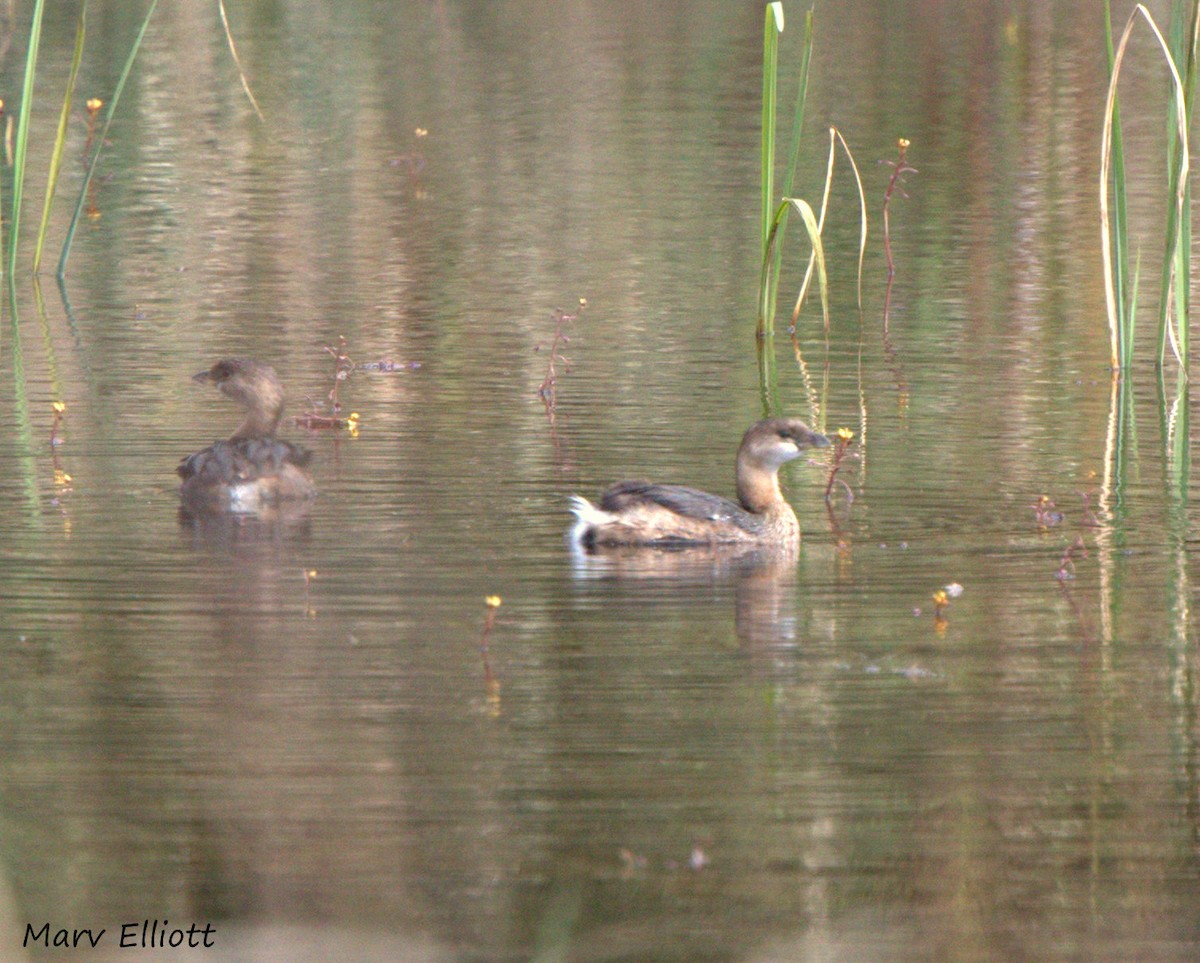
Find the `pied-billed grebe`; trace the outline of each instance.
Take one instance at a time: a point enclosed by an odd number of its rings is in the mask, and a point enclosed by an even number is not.
[[[785,463],[800,456],[807,447],[828,447],[829,440],[795,418],[772,418],[757,422],[745,433],[737,453],[736,465],[738,502],[692,488],[635,481],[621,482],[602,493],[598,506],[579,496],[571,496],[571,508],[577,519],[570,533],[573,540],[584,547],[628,545],[682,546],[692,544],[750,543],[794,547],[801,539],[798,519],[779,488],[778,469]]]
[[[247,412],[244,422],[228,440],[220,441],[183,459],[177,470],[183,481],[181,493],[186,506],[208,510],[253,513],[285,501],[310,499],[316,491],[304,468],[311,453],[274,437],[283,410],[284,394],[273,367],[246,359],[225,359],[192,377],[198,383],[210,382],[223,394],[241,404]]]

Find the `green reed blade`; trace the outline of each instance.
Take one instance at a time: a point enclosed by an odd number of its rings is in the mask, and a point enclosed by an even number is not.
[[[758,294],[758,318],[756,335],[760,341],[774,336],[774,300],[778,282],[777,278],[772,275],[775,263],[773,252],[779,230],[786,221],[790,207],[786,200],[779,205],[770,221],[760,272],[760,282]]]
[[[862,317],[862,282],[868,233],[868,213],[861,175],[852,152],[844,138],[835,126],[829,129],[829,146],[826,175],[823,189],[820,213],[817,222],[818,232],[822,235],[830,197],[836,157],[836,146],[840,143],[854,174],[860,205],[860,240],[857,270],[857,305],[861,322]],[[791,317],[791,324],[794,331],[811,282],[816,260],[816,247],[810,254],[801,288]],[[782,237],[776,241],[776,255],[782,242]],[[828,341],[830,331],[826,322],[825,334]],[[779,270],[777,259],[775,270]]]
[[[778,37],[784,28],[784,20],[782,2],[767,3],[765,12],[764,29],[762,115],[760,155],[761,165],[761,242],[762,256],[766,255],[774,205],[774,171],[775,155]]]
[[[779,220],[775,204],[775,158],[777,119],[777,85],[779,36],[784,28],[783,4],[776,2],[767,5],[764,23],[763,96],[761,157],[762,175],[761,218],[761,252],[763,258],[772,257],[772,264],[763,264],[759,291],[757,333],[760,338],[773,334],[779,280],[782,268],[783,242],[787,219]],[[807,15],[783,193],[785,197],[791,194],[799,157],[813,44],[813,12],[810,8]]]
[[[806,16],[805,38],[803,45],[788,161],[782,192],[784,197],[791,197],[799,156],[813,41],[813,12],[810,8]],[[772,325],[774,318],[777,296],[777,287],[781,276],[782,268],[784,234],[786,230],[786,220],[780,226],[780,235],[776,240],[772,275],[776,288],[771,292],[768,307]]]
[[[821,298],[824,327],[828,340],[830,326],[830,317],[826,263],[822,239],[821,228],[812,207],[804,200],[797,198],[786,199],[800,214],[808,235],[816,265],[819,292]],[[801,300],[798,299],[793,317],[797,317],[801,306]]]
[[[1189,273],[1177,271],[1177,259],[1180,248],[1178,226],[1184,222],[1184,206],[1187,195],[1186,187],[1190,166],[1184,86],[1169,48],[1149,11],[1139,2],[1131,13],[1113,55],[1102,142],[1100,189],[1101,235],[1104,260],[1106,304],[1108,312],[1114,367],[1125,368],[1132,364],[1133,333],[1131,320],[1123,314],[1118,306],[1124,299],[1118,299],[1113,276],[1127,273],[1128,248],[1119,250],[1120,260],[1114,252],[1108,202],[1109,171],[1114,168],[1114,122],[1116,118],[1116,90],[1129,38],[1140,14],[1153,34],[1166,61],[1175,93],[1172,105],[1177,136],[1178,154],[1176,165],[1180,176],[1173,178],[1172,189],[1174,203],[1173,230],[1168,232],[1165,268],[1167,273],[1165,290],[1170,290],[1173,284],[1189,284]],[[1163,320],[1160,333],[1164,330],[1179,363],[1187,369],[1186,356],[1180,351],[1186,344],[1173,327],[1166,327]],[[1160,306],[1160,318],[1168,306],[1165,301]]]
[[[13,167],[13,189],[7,271],[10,278],[14,275],[18,239],[28,137],[28,130],[31,113],[36,65],[41,32],[44,4],[44,0],[36,0],[30,31],[23,84]]]
[[[865,192],[860,172],[852,152],[840,132],[833,128],[842,146],[854,174],[860,203],[860,241],[857,272],[857,303],[860,319],[863,313],[862,294],[862,283],[866,250],[868,237],[868,211],[865,196]]]
[[[61,280],[65,275],[66,264],[90,183],[105,141],[109,127],[116,110],[125,85],[156,7],[158,0],[152,0],[117,82],[107,109],[104,122],[98,134],[92,155],[87,166],[74,211],[56,270],[56,274]]]
[[[1190,297],[1190,186],[1182,168],[1185,151],[1181,150],[1181,135],[1178,123],[1168,126],[1168,164],[1169,188],[1173,195],[1182,190],[1182,204],[1168,210],[1166,254],[1160,280],[1160,304],[1157,346],[1157,357],[1160,365],[1165,358],[1166,344],[1174,333],[1173,345],[1186,371],[1188,357]],[[1182,89],[1172,86],[1169,104],[1173,114],[1180,110],[1178,99],[1182,97],[1182,112],[1186,129],[1190,129],[1193,114],[1196,79],[1197,44],[1200,40],[1200,0],[1190,3],[1190,16],[1185,27],[1185,2],[1178,0],[1172,5],[1169,51],[1175,63],[1183,66]],[[1175,246],[1174,259],[1169,260],[1172,241]]]
[[[805,34],[802,48],[797,90],[787,168],[782,190],[784,197],[792,194],[795,175],[798,163],[805,110],[809,72],[813,47],[813,10],[809,9],[805,19]]]
[[[1115,369],[1132,363],[1132,356],[1125,351],[1124,343],[1133,341],[1128,316],[1127,296],[1129,275],[1128,262],[1127,198],[1123,143],[1118,102],[1115,87],[1115,73],[1118,68],[1113,39],[1110,2],[1105,0],[1105,24],[1110,86],[1110,106],[1105,115],[1105,134],[1111,145],[1112,183],[1111,255],[1106,251],[1106,257],[1109,285],[1114,287],[1108,303],[1112,365]],[[1108,177],[1102,177],[1102,237],[1109,231],[1106,206],[1109,190]]]
[[[82,1],[77,26],[75,47],[52,154],[41,220],[35,248],[33,271],[35,277],[39,272],[45,238],[53,206],[57,182],[63,159],[75,87],[84,47],[87,0]]]

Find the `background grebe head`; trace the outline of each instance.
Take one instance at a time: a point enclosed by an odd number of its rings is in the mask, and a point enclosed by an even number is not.
[[[271,366],[248,359],[233,358],[219,360],[209,369],[194,375],[192,380],[198,383],[211,383],[223,394],[241,405],[247,412],[245,421],[229,440],[273,437],[283,412],[284,393],[275,371]]]

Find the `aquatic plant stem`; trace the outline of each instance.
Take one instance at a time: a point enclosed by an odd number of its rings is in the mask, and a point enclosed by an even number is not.
[[[238,70],[241,83],[245,93],[260,121],[264,121],[264,117],[252,92],[234,42],[227,15],[224,0],[218,0],[219,11],[227,42],[232,58]]]
[[[108,129],[118,105],[125,85],[159,0],[151,0],[148,10],[138,32],[114,90],[105,115],[105,119],[87,167],[56,271],[56,275],[61,280],[65,275],[66,265],[91,180],[104,145]]]
[[[899,138],[897,142],[898,152],[897,160],[887,162],[893,169],[885,194],[883,203],[884,247],[889,279],[894,278],[895,270],[894,263],[891,252],[890,229],[890,203],[894,192],[898,189],[903,196],[905,191],[900,186],[903,182],[903,176],[908,173],[918,173],[918,171],[907,164],[906,153],[911,142],[904,138]]]

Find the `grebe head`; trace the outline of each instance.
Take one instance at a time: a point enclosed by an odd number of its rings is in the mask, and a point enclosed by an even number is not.
[[[778,417],[760,421],[749,428],[743,437],[738,454],[739,463],[744,461],[757,468],[773,471],[802,454],[805,449],[826,447],[831,444],[827,437],[810,429],[803,421],[794,418]]]
[[[284,393],[273,367],[247,359],[233,358],[218,361],[209,369],[194,375],[192,380],[198,383],[212,383],[221,393],[242,405],[247,411],[246,420],[230,440],[274,436],[284,408]]]

